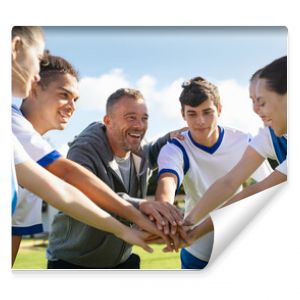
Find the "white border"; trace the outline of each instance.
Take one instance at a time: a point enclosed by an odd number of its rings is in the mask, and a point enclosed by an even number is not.
[[[223,299],[295,299],[298,291],[299,297],[299,278],[294,271],[298,271],[300,247],[299,240],[299,196],[297,192],[298,177],[296,173],[298,160],[297,145],[299,138],[296,130],[299,108],[299,95],[296,91],[299,75],[299,34],[296,1],[220,1],[146,1],[106,1],[105,5],[95,4],[101,1],[84,0],[79,3],[54,0],[47,2],[28,0],[5,3],[5,7],[1,7],[0,17],[1,23],[0,29],[1,43],[0,63],[1,69],[1,100],[0,104],[1,122],[1,165],[0,225],[1,260],[0,264],[1,286],[1,294],[12,299],[29,299],[41,297],[45,299],[66,298],[81,299],[110,297],[108,299],[125,298],[125,294],[132,299],[184,299],[190,297],[196,298]],[[9,187],[9,178],[3,174],[3,166],[7,169],[7,157],[11,154],[8,148],[9,110],[7,103],[10,98],[9,60],[10,26],[14,25],[30,25],[175,25],[286,25],[289,30],[289,104],[289,162],[289,180],[288,187],[283,196],[270,203],[224,252],[209,269],[201,272],[76,272],[30,272],[12,273],[9,268],[10,254],[8,247],[10,219],[4,212],[8,212],[10,208],[9,197],[9,188],[3,191],[2,186]]]

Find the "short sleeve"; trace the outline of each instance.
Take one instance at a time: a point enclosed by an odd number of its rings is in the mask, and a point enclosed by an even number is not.
[[[276,167],[276,170],[283,174],[287,176],[287,160],[284,160],[283,162]]]
[[[12,129],[14,134],[30,157],[39,164],[44,167],[48,165],[54,161],[62,155],[57,151],[35,130],[30,122],[24,117],[19,109],[14,106],[12,108]]]
[[[13,134],[13,152],[14,164],[17,165],[31,159],[30,158],[28,154],[27,154],[23,147],[15,136]]]
[[[263,128],[260,128],[260,129],[257,135],[250,141],[249,145],[257,152],[263,157],[267,159],[267,158],[271,158],[272,159],[277,160],[276,154],[272,145],[272,142],[268,126]]]
[[[171,143],[167,143],[161,150],[158,157],[158,163],[159,175],[160,175],[167,172],[172,173],[176,175],[178,180],[177,187],[181,187],[180,186],[183,180],[184,174],[184,163],[182,151],[175,145]]]

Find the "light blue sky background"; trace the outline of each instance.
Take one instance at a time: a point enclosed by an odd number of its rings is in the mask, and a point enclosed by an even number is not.
[[[184,125],[180,115],[180,109],[178,98],[181,90],[180,85],[182,81],[198,75],[205,77],[219,86],[224,109],[220,122],[225,125],[234,126],[255,133],[261,123],[251,110],[251,105],[248,96],[248,79],[256,70],[280,56],[287,54],[287,30],[283,27],[44,27],[46,39],[46,46],[53,54],[61,56],[67,59],[78,69],[82,79],[80,85],[81,98],[78,103],[78,107],[66,130],[62,132],[54,131],[46,135],[57,149],[70,140],[92,121],[101,120],[104,114],[104,108],[107,97],[118,88],[127,86],[140,89],[145,96],[148,104],[150,116],[147,138],[152,139],[170,130]]]

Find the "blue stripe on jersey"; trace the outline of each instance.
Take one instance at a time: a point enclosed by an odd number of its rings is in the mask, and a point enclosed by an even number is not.
[[[190,165],[188,156],[186,151],[182,144],[177,140],[176,139],[172,139],[171,141],[170,139],[170,143],[171,143],[177,146],[182,152],[183,156],[184,164],[183,169],[184,167],[184,175],[188,172]]]
[[[172,169],[168,169],[167,168],[160,170],[160,172],[158,173],[158,177],[162,174],[167,173],[171,173],[175,175],[176,175],[177,179],[177,185],[176,192],[178,192],[180,187],[181,182],[180,184],[180,182],[178,173],[174,170]]]
[[[58,151],[54,150],[36,162],[40,165],[40,166],[45,167],[47,166],[62,156]]]
[[[210,154],[212,154],[217,151],[217,150],[221,144],[224,136],[224,128],[218,126],[220,131],[218,139],[214,145],[210,147],[208,147],[198,143],[193,139],[191,134],[189,130],[188,133],[188,135],[190,138],[193,144],[197,147],[206,152]]]
[[[11,107],[13,109],[11,110],[18,114],[22,116],[23,116],[22,112],[21,111],[17,106],[13,104]]]
[[[269,126],[270,135],[271,133],[272,142],[274,147],[278,162],[281,163],[285,160],[286,160],[287,152],[287,139],[284,137],[280,137],[276,136],[274,130],[270,127]]]
[[[14,214],[17,204],[17,184],[14,174],[14,170],[12,170],[12,176],[11,174],[12,183],[11,181],[12,195],[12,214]]]
[[[42,233],[44,231],[43,229],[43,225],[41,224],[37,224],[35,225],[24,227],[20,227],[12,226],[12,235],[16,235],[20,236],[25,235],[30,235],[38,233]]]

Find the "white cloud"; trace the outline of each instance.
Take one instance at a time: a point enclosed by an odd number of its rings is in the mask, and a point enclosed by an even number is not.
[[[89,77],[83,78],[80,82],[80,109],[104,111],[106,100],[110,94],[120,87],[133,87],[139,89],[143,94],[147,102],[149,109],[150,118],[149,129],[149,137],[156,136],[164,132],[181,127],[185,124],[181,117],[180,108],[179,97],[181,90],[181,84],[184,78],[178,78],[171,82],[167,85],[159,89],[157,86],[157,79],[150,75],[146,74],[141,77],[134,83],[128,81],[122,69],[115,69],[108,73],[96,78]],[[259,126],[261,126],[261,122],[257,116],[253,113],[250,100],[248,94],[248,87],[239,85],[235,80],[227,80],[223,81],[214,81],[219,87],[223,109],[220,119],[220,124],[238,128],[255,134]]]
[[[238,128],[245,131],[255,134],[258,128],[262,126],[262,122],[257,115],[253,112],[252,107],[251,101],[249,97],[248,86],[242,86],[238,84],[235,80],[227,80],[216,83],[219,89],[220,94],[221,98],[221,102],[223,106],[222,113],[220,118],[220,122],[225,125]]]
[[[85,77],[80,80],[79,87],[80,95],[80,99],[78,103],[78,108],[89,110],[93,110],[104,111],[107,98],[116,90],[122,87],[126,87],[130,86],[129,82],[126,80],[122,70],[120,69],[113,69],[110,73],[101,75],[100,77]]]

